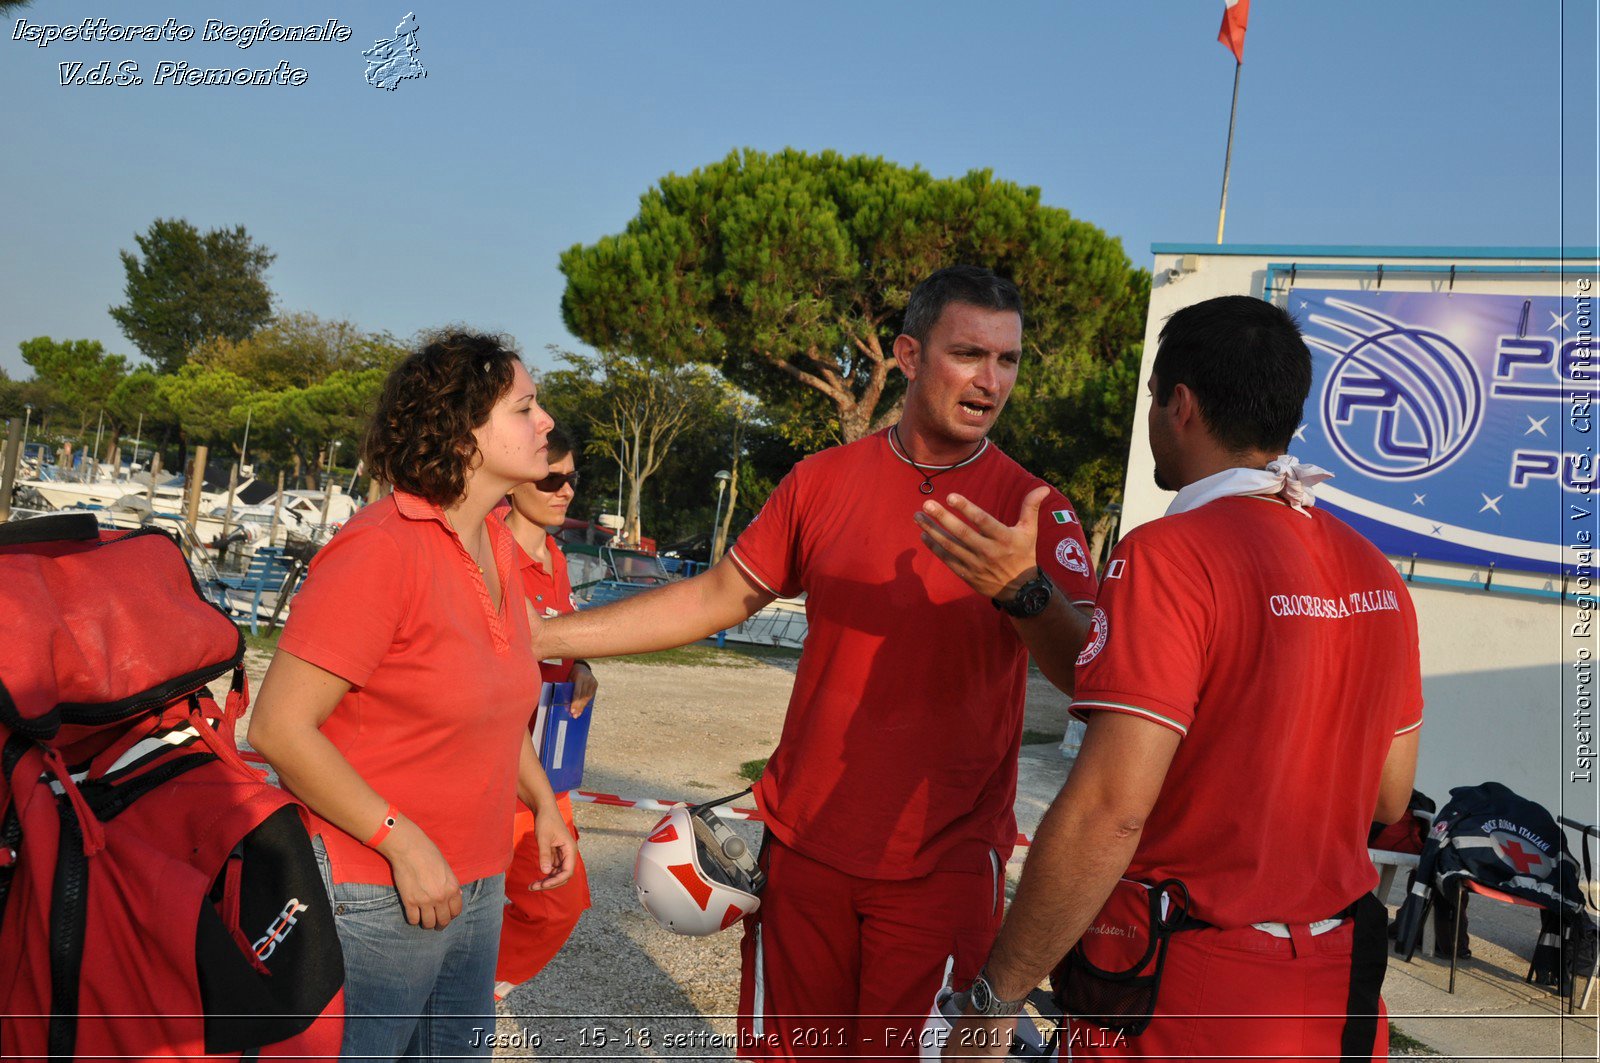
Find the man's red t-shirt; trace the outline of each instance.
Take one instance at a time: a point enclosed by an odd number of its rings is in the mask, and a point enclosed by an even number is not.
[[[359,511],[313,559],[304,588],[295,597],[279,648],[346,680],[352,685],[320,729],[364,780],[425,832],[463,883],[500,873],[509,863],[520,751],[537,698],[538,678],[511,533],[496,513],[486,520],[503,595],[496,610],[477,566],[438,507],[399,490]],[[312,829],[324,837],[335,881],[391,884],[393,871],[383,855],[313,814]]]
[[[1380,775],[1393,736],[1421,726],[1422,702],[1417,625],[1403,580],[1377,549],[1340,520],[1319,509],[1298,511],[1273,497],[1227,497],[1141,526],[1121,541],[1106,569],[1089,642],[1078,659],[1076,714],[1119,712],[1145,719],[1183,735],[1127,876],[1149,882],[1172,876],[1188,884],[1196,916],[1224,929],[1262,922],[1307,923],[1331,917],[1377,884],[1365,843],[1375,806]]]
[[[932,496],[919,493],[923,475],[894,453],[884,431],[854,443],[822,452],[795,465],[730,551],[733,561],[752,582],[783,597],[806,593],[808,632],[781,738],[756,789],[770,828],[783,844],[847,874],[876,879],[910,879],[992,847],[1006,858],[1015,841],[1014,803],[1028,656],[1008,617],[971,589],[923,544],[914,518],[925,500],[959,493],[1008,525],[1016,521],[1024,495],[1043,483],[990,444],[963,465],[934,475]],[[1071,602],[1092,603],[1096,588],[1080,523],[1068,500],[1053,490],[1039,511],[1038,564]]]

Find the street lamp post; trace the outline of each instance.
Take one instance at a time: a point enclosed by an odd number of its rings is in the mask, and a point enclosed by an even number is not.
[[[24,403],[25,413],[25,423],[23,437],[23,442],[26,443],[27,441],[28,430],[31,423],[31,413],[34,407],[32,403]]]
[[[717,537],[721,522],[721,508],[723,496],[732,475],[726,470],[719,470],[713,475],[716,483],[716,506],[711,538],[708,550],[708,557],[711,564],[715,564],[719,560],[715,553]]]

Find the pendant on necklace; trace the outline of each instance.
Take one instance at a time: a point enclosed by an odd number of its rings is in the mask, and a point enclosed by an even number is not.
[[[919,492],[924,495],[931,495],[934,489],[930,479],[925,477],[919,487]]]

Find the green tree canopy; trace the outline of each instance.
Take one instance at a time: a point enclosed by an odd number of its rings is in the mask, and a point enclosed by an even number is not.
[[[231,436],[244,424],[243,402],[255,390],[249,381],[225,368],[187,364],[174,373],[159,376],[155,391],[160,402],[169,409],[192,442],[209,443],[226,440],[237,450],[241,441]]]
[[[1118,241],[1061,209],[1042,205],[1039,190],[996,179],[985,169],[950,180],[873,157],[789,150],[772,155],[746,149],[684,176],[668,175],[641,198],[639,212],[622,233],[565,252],[560,263],[568,282],[562,306],[568,329],[590,344],[660,364],[707,363],[772,406],[796,406],[796,389],[807,389],[832,407],[843,440],[854,440],[898,418],[903,383],[891,357],[911,288],[938,268],[960,262],[989,266],[1018,283],[1026,303],[1025,341],[1035,364],[1024,371],[1047,376],[1089,360],[1122,360],[1126,337],[1106,335],[1137,297],[1142,272],[1132,268]]]
[[[346,461],[355,463],[361,440],[388,370],[377,368],[336,371],[304,388],[289,387],[271,391],[252,390],[233,405],[230,415],[232,422],[243,425],[248,417],[251,428],[251,454],[267,453],[288,459],[293,479],[308,487],[315,486],[315,472],[320,468],[319,457],[331,442],[340,441]]]
[[[388,333],[368,334],[345,320],[328,321],[309,313],[280,314],[250,336],[237,340],[219,336],[204,340],[191,355],[190,361],[204,366],[226,368],[264,389],[309,388],[336,372],[354,372],[374,368],[388,370],[408,352]]]
[[[35,380],[47,391],[51,407],[68,419],[76,419],[80,431],[100,413],[107,410],[108,399],[127,372],[127,358],[121,355],[108,355],[99,341],[87,340],[58,341],[42,336],[22,342],[19,346],[23,360],[33,371]]]
[[[119,252],[126,275],[125,303],[108,311],[136,347],[164,373],[177,370],[201,342],[218,336],[236,341],[245,339],[270,318],[272,295],[263,275],[276,256],[250,238],[243,226],[200,232],[185,219],[157,219],[146,232],[135,237],[140,253]]]

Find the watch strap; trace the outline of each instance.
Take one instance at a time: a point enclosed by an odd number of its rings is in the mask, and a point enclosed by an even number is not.
[[[975,1014],[986,1018],[1007,1018],[1019,1014],[1023,1006],[1027,1001],[1027,996],[1013,1000],[1002,1000],[997,997],[988,979],[986,967],[976,976],[968,993],[968,1000]]]
[[[992,605],[1014,617],[1025,619],[1038,615],[1047,607],[1054,590],[1054,584],[1040,568],[1036,574],[1020,585],[1013,597],[1008,600],[997,598],[991,599]]]

